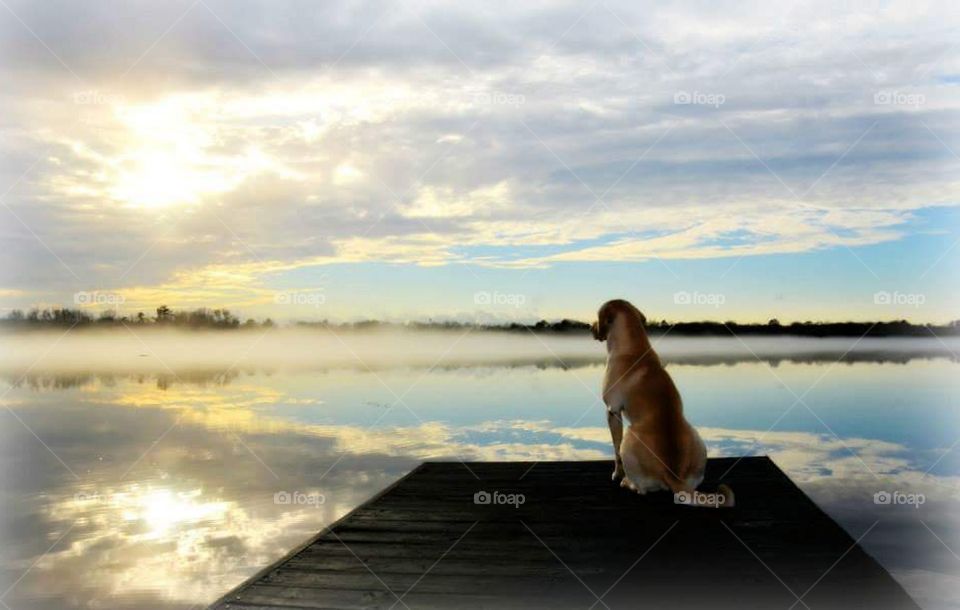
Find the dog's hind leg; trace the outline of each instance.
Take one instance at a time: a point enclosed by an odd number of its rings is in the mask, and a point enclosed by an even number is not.
[[[625,473],[622,485],[642,495],[651,492],[669,489],[667,484],[661,480],[661,475],[656,470],[652,470],[641,462],[643,456],[649,453],[648,449],[634,432],[628,430],[628,434],[623,439],[619,451]],[[660,462],[655,460],[655,464]]]

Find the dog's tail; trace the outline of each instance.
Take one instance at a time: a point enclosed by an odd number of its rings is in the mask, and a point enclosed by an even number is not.
[[[711,493],[699,491],[688,486],[680,485],[673,489],[675,503],[690,506],[712,508],[730,508],[735,506],[735,496],[733,491],[727,484],[720,484],[715,492]]]
[[[731,507],[735,506],[735,496],[733,490],[728,485],[724,484],[720,484],[718,487],[718,492],[722,494],[725,499],[724,506],[727,507]]]

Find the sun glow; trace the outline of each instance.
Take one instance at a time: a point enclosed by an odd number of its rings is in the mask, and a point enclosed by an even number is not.
[[[363,174],[360,170],[349,164],[345,163],[335,167],[333,178],[333,183],[336,185],[345,185],[355,182],[361,178]]]
[[[140,150],[133,154],[128,163],[129,169],[120,172],[112,192],[114,197],[129,204],[151,208],[165,207],[177,204],[197,204],[203,195],[226,192],[233,189],[243,178],[227,175],[214,169],[208,170],[199,169],[187,159],[180,156],[173,150]]]
[[[159,538],[169,534],[171,530],[177,526],[195,524],[203,520],[220,518],[229,508],[229,502],[202,502],[200,491],[186,492],[176,492],[166,489],[160,489],[124,496],[120,503],[124,520],[142,522],[147,528],[147,536],[151,538]]]
[[[299,177],[253,145],[230,151],[222,146],[228,134],[221,133],[217,123],[217,109],[211,100],[200,96],[176,96],[153,104],[118,107],[115,112],[124,129],[128,145],[111,163],[114,170],[110,196],[129,205],[147,208],[160,208],[201,203],[207,197],[232,191],[251,175],[268,171],[287,178]]]

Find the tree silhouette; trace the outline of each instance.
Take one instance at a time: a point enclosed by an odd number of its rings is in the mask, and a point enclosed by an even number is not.
[[[666,320],[650,321],[646,323],[647,332],[652,336],[666,335],[719,337],[744,336],[853,337],[932,337],[960,336],[960,319],[943,324],[915,324],[904,320],[869,322],[794,322],[784,325],[775,317],[764,323],[749,323],[702,321],[671,323]],[[398,329],[452,331],[470,328],[490,332],[534,333],[576,335],[588,335],[589,323],[568,319],[554,322],[543,320],[532,323],[513,322],[495,325],[461,321],[437,321],[398,323],[370,320],[342,323],[336,323],[325,320],[294,323],[301,328],[338,328],[346,330]],[[95,318],[85,310],[54,307],[41,309],[33,308],[26,312],[15,308],[0,320],[0,328],[11,329],[87,326],[112,327],[127,323],[128,316],[119,317],[114,310],[104,311]],[[219,330],[275,327],[275,322],[268,317],[259,323],[251,318],[243,322],[226,308],[185,310],[173,310],[165,305],[157,307],[153,325],[192,329],[214,329]],[[150,326],[152,319],[139,311],[135,318],[137,324]]]
[[[165,305],[162,305],[156,309],[156,319],[157,323],[165,323],[169,321],[173,318],[170,308]]]

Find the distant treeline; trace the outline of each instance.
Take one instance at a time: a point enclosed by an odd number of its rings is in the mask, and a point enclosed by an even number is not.
[[[732,335],[769,336],[781,336],[786,335],[816,337],[859,337],[863,336],[884,337],[904,336],[931,337],[931,332],[939,336],[960,335],[960,321],[954,321],[946,325],[914,324],[904,320],[883,322],[796,322],[785,325],[774,319],[766,323],[716,322],[712,321],[690,322],[648,321],[646,327],[650,335],[705,336],[728,337]],[[297,326],[340,329],[345,328],[354,329],[401,328],[417,330],[466,330],[472,328],[483,331],[544,333],[577,335],[590,333],[590,324],[582,321],[564,319],[557,322],[539,321],[533,324],[512,323],[499,325],[464,322],[411,322],[403,324],[396,324],[371,320],[344,324],[322,322],[298,322]]]
[[[15,309],[0,321],[4,328],[31,328],[89,326],[104,327],[128,325],[188,328],[210,328],[223,329],[269,327],[275,326],[269,318],[259,322],[251,318],[243,322],[227,309],[216,309],[200,308],[192,310],[171,310],[165,304],[155,309],[155,315],[146,315],[142,311],[132,316],[119,316],[113,311],[104,311],[95,316],[85,310],[61,308],[32,309],[26,312]]]
[[[729,336],[733,334],[741,336],[777,336],[784,335],[814,337],[922,337],[960,335],[960,321],[954,321],[946,325],[914,324],[904,320],[880,322],[799,322],[783,325],[774,319],[765,324],[754,323],[744,324],[733,322],[683,322],[674,324],[664,321],[648,323],[647,327],[650,334],[672,334],[691,336]]]
[[[960,335],[960,319],[945,325],[914,324],[904,320],[880,322],[796,322],[785,325],[774,319],[766,323],[716,322],[712,321],[690,322],[648,321],[647,330],[652,335],[727,337],[732,335],[753,336],[857,337],[920,337]],[[118,316],[115,312],[106,311],[95,316],[83,310],[63,308],[32,309],[26,312],[14,310],[0,321],[0,327],[19,329],[80,326],[89,327],[106,327],[128,325],[197,329],[271,328],[276,324],[269,318],[260,321],[250,318],[243,321],[226,309],[172,310],[164,305],[156,308],[155,315],[146,315],[142,311],[132,316]],[[490,332],[535,333],[566,335],[590,334],[590,323],[564,318],[556,322],[541,321],[531,324],[512,323],[500,324],[442,321],[396,323],[371,320],[347,323],[323,321],[293,323],[296,328],[328,328],[332,330],[435,330],[464,331],[471,329]]]

